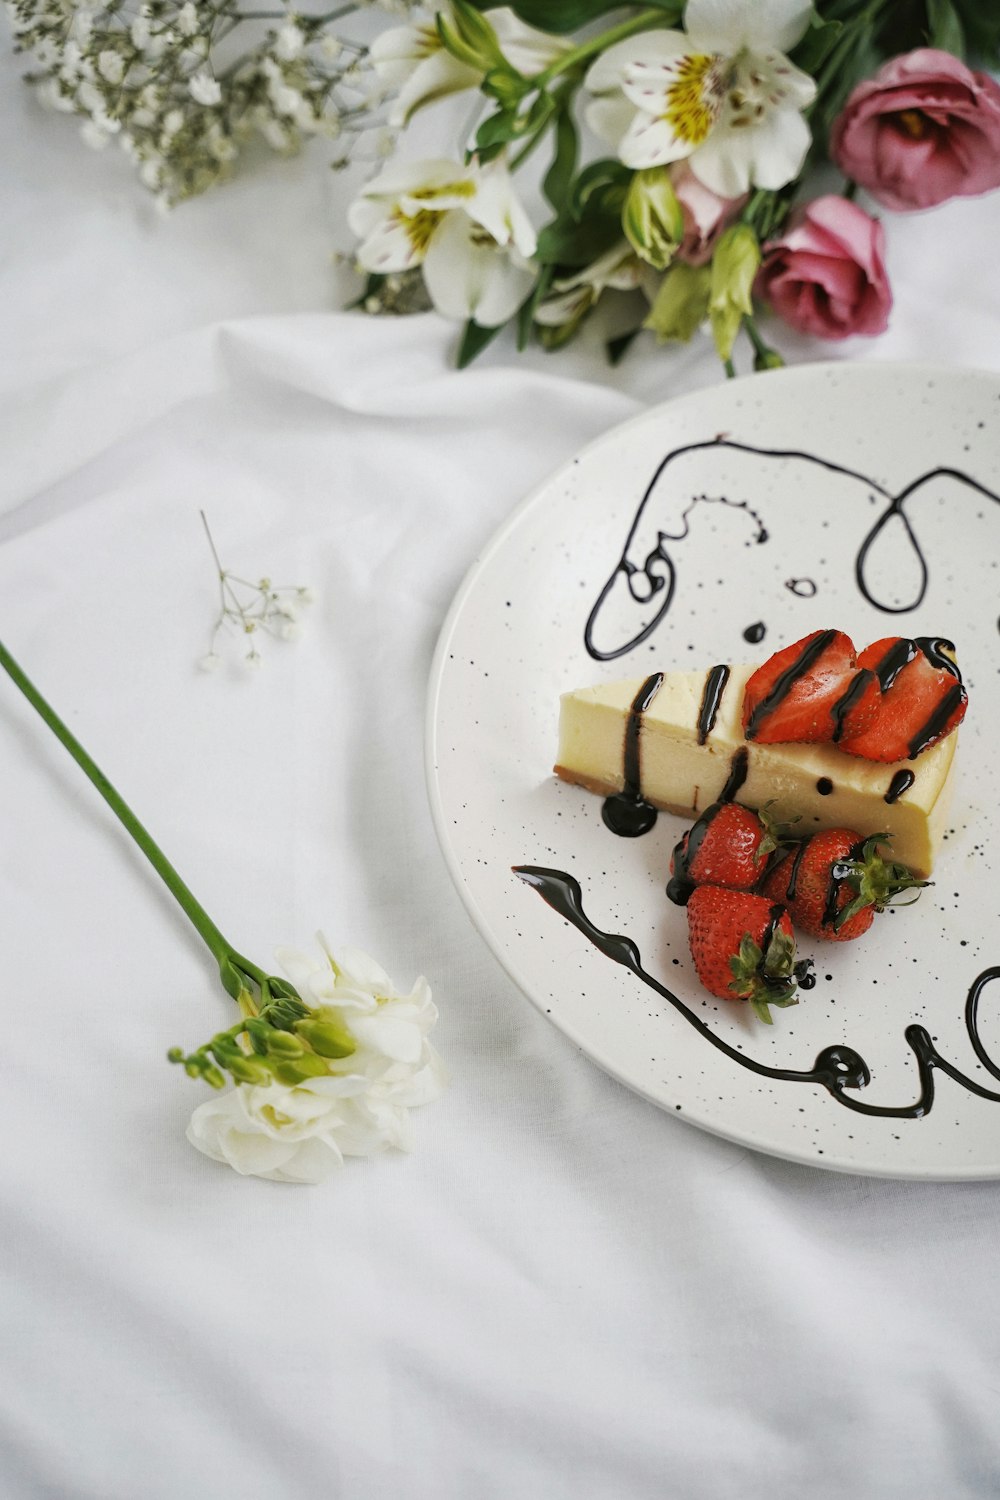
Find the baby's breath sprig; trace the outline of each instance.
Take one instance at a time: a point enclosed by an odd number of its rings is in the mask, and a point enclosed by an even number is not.
[[[209,672],[217,670],[223,660],[218,648],[220,633],[229,632],[239,635],[248,646],[244,661],[249,669],[256,670],[263,662],[257,643],[262,633],[288,641],[297,640],[301,633],[300,610],[315,601],[312,588],[298,585],[276,585],[266,575],[254,583],[223,567],[205,513],[200,514],[216,568],[219,587],[219,612],[212,630],[210,648],[200,661],[202,669]]]
[[[369,67],[367,45],[344,35],[340,24],[360,10],[372,8],[372,0],[344,4],[322,14],[302,14],[281,0],[267,8],[226,0],[4,0],[17,48],[31,63],[26,77],[47,107],[82,117],[81,137],[96,150],[116,139],[164,211],[229,177],[242,148],[256,135],[281,154],[294,154],[310,137],[338,138],[338,165],[350,160],[359,140],[382,129],[386,90]],[[395,12],[410,7],[395,0],[374,0],[375,6]]]

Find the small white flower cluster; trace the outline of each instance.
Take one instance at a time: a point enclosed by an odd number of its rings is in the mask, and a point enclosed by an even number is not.
[[[289,1182],[318,1183],[343,1164],[344,1158],[410,1147],[409,1109],[436,1100],[447,1084],[447,1072],[427,1037],[438,1016],[426,979],[418,978],[408,994],[399,993],[381,966],[360,950],[345,949],[333,955],[325,944],[321,961],[288,949],[278,952],[282,965],[306,1004],[323,1016],[333,1016],[350,1034],[356,1049],[344,1057],[326,1059],[327,1072],[292,1084],[241,1084],[204,1102],[194,1111],[186,1134],[196,1149],[242,1174]]]
[[[256,583],[243,578],[222,566],[203,511],[201,517],[216,566],[219,586],[219,612],[213,627],[209,651],[198,662],[204,672],[215,672],[224,662],[218,648],[220,634],[227,631],[236,633],[248,648],[244,657],[246,668],[256,671],[262,664],[262,657],[257,644],[262,633],[288,641],[296,641],[302,633],[301,611],[315,601],[315,595],[311,587],[295,585],[275,585],[269,577],[262,577]]]
[[[330,31],[330,19],[277,10],[266,27],[259,11],[244,15],[237,0],[179,4],[176,0],[111,0],[5,0],[18,51],[28,54],[33,70],[26,75],[48,107],[83,117],[81,136],[95,150],[117,141],[164,210],[228,177],[243,145],[256,135],[274,149],[290,155],[312,136],[353,138],[379,123],[378,109],[384,92],[367,68],[365,47]]]

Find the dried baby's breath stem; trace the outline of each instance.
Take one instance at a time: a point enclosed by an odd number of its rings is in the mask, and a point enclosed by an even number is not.
[[[219,588],[219,613],[212,630],[209,650],[199,663],[205,671],[214,671],[222,664],[222,658],[217,649],[220,633],[228,627],[244,638],[255,638],[261,631],[274,638],[293,640],[301,633],[299,610],[313,601],[313,593],[308,587],[295,585],[274,585],[268,576],[253,582],[224,568],[204,510],[199,513],[215,565]],[[252,669],[260,666],[262,658],[253,639],[244,661]]]

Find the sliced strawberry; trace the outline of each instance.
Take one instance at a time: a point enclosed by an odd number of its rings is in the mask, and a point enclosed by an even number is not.
[[[743,708],[743,727],[746,738],[761,743],[805,743],[831,741],[849,723],[853,733],[861,732],[875,706],[875,694],[869,690],[856,694],[857,660],[853,643],[844,632],[829,630],[815,632],[775,654],[752,675],[746,684]]]
[[[915,757],[958,727],[967,709],[967,695],[958,670],[947,651],[949,643],[928,638],[911,639],[892,637],[873,642],[859,657],[859,667],[871,672],[879,690],[873,718],[865,725],[849,724],[839,739],[839,747],[848,753],[873,761],[891,763]]]
[[[703,885],[694,890],[687,905],[690,949],[700,981],[717,998],[748,1000],[758,1017],[770,1025],[769,1005],[785,1006],[796,1003],[796,980],[801,974],[794,961],[794,938],[790,920],[783,907],[753,893]]]

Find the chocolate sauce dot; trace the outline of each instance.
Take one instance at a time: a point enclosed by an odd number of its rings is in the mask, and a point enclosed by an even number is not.
[[[822,777],[817,780],[816,787],[817,792],[822,796],[826,796],[831,794],[834,788],[833,781],[826,777]]]
[[[756,622],[746,628],[743,632],[743,639],[749,643],[753,644],[757,644],[763,640],[766,633],[766,625],[762,622]]]
[[[785,581],[785,587],[798,597],[811,598],[815,596],[818,590],[815,582],[808,578],[792,578]]]

